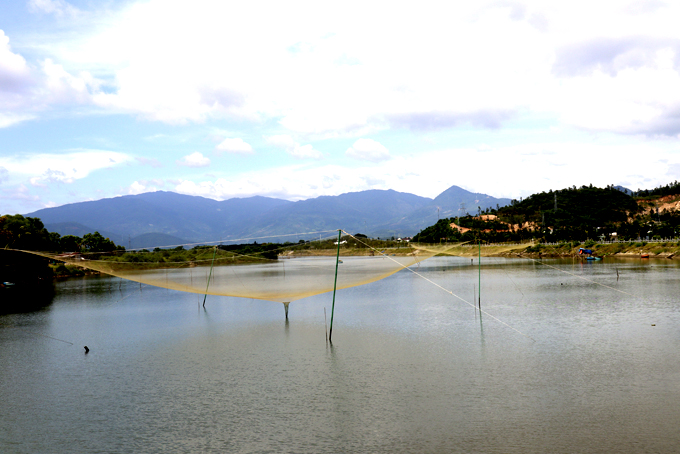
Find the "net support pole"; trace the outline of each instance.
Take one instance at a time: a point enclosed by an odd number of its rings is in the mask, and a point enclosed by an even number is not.
[[[206,292],[204,296],[203,307],[205,307],[205,304],[207,296],[208,289],[212,274],[215,259],[217,246],[215,247],[212,261],[207,283],[206,288]]]
[[[332,333],[334,310],[335,299],[337,284],[337,279],[339,260],[339,256],[341,237],[341,230],[338,230],[337,250],[336,257],[336,264],[334,284],[331,313],[330,322],[330,326],[328,339],[332,344]]]
[[[478,284],[479,288],[478,297],[478,306],[481,312],[481,240],[478,244]]]

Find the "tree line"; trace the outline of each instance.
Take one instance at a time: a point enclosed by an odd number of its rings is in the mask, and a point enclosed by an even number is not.
[[[99,232],[89,233],[81,237],[70,235],[61,236],[58,232],[49,232],[39,218],[27,217],[20,215],[1,215],[0,220],[0,247],[7,249],[14,249],[36,251],[63,252],[74,252],[91,253],[102,252],[125,251],[124,247],[118,246],[108,238],[103,237]]]

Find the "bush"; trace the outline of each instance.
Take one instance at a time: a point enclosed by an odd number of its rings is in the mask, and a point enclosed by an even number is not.
[[[66,266],[62,263],[61,263],[53,269],[55,275],[58,276],[66,276],[70,275],[70,273]]]
[[[590,239],[589,239],[585,241],[584,246],[585,248],[589,248],[593,247],[596,243],[594,240]]]

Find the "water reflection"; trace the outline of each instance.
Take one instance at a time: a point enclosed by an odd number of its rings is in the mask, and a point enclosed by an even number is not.
[[[19,313],[28,313],[43,310],[49,307],[52,303],[55,293],[55,289],[52,281],[46,282],[40,281],[30,285],[26,284],[24,285],[18,284],[14,286],[5,288],[0,288],[0,315]]]

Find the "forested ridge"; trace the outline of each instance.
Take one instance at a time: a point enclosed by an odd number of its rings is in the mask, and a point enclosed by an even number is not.
[[[533,239],[543,242],[575,241],[620,239],[625,240],[653,237],[666,238],[675,237],[680,230],[680,211],[654,208],[654,203],[646,202],[642,198],[680,195],[680,185],[675,183],[652,190],[639,191],[630,195],[612,186],[601,188],[591,186],[573,187],[555,191],[541,192],[519,200],[512,200],[510,205],[495,209],[479,210],[476,216],[468,215],[463,217],[442,219],[435,224],[423,230],[414,237],[414,241],[426,242],[455,241],[508,242]],[[461,229],[453,228],[451,224],[458,225]]]

